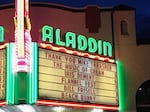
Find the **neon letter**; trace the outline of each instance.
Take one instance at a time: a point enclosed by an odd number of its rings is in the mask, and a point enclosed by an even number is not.
[[[95,53],[97,50],[97,43],[95,39],[91,37],[89,37],[88,40],[88,52],[93,53]]]
[[[43,25],[42,32],[42,41],[46,41],[46,39],[49,39],[49,42],[52,43],[53,43],[53,27],[47,26],[48,25],[44,26]]]
[[[106,56],[112,57],[112,47],[110,43],[105,41],[103,43],[103,55]]]
[[[87,41],[86,37],[82,35],[78,35],[77,40],[78,45],[77,49],[83,51],[87,49]]]
[[[102,54],[102,40],[98,40],[97,45],[98,43],[98,54]]]
[[[75,33],[71,32],[67,32],[65,36],[66,43],[66,47],[69,47],[76,48],[76,40]]]
[[[4,27],[2,26],[0,26],[0,42],[4,42]]]
[[[56,29],[55,34],[55,43],[60,46],[65,46],[65,42],[62,42],[60,39],[60,29]]]

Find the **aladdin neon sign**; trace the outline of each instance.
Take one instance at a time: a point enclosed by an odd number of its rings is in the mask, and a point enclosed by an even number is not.
[[[100,55],[109,56],[107,57],[112,57],[112,46],[110,42],[99,40],[94,39],[96,38],[90,37],[87,38],[83,35],[78,34],[80,35],[78,35],[72,32],[66,32],[63,38],[63,42],[61,39],[60,34],[61,31],[58,28],[54,30],[54,28],[50,26],[46,25],[42,27],[42,41],[44,41],[44,42],[48,40],[49,43],[53,43],[59,46],[69,47],[75,49],[76,49],[80,51],[88,51],[90,53],[96,53]]]
[[[61,31],[58,28],[54,30],[54,28],[50,26],[46,25],[42,27],[42,41],[44,42],[48,40],[49,43],[51,43],[55,44],[59,46],[68,47],[79,50],[80,51],[86,51],[90,53],[95,53],[99,55],[103,55],[105,56],[112,57],[112,46],[110,42],[99,40],[94,39],[96,38],[90,37],[86,38],[85,36],[80,34],[78,35],[73,32],[66,32],[63,38],[63,42],[61,39],[60,34]],[[0,26],[0,42],[4,42],[4,27],[2,26]]]

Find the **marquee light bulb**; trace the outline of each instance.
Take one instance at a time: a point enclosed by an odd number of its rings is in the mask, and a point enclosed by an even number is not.
[[[101,109],[93,109],[92,112],[103,112],[103,110]]]
[[[34,108],[32,106],[28,105],[18,105],[17,108],[18,108],[23,112],[36,112]]]

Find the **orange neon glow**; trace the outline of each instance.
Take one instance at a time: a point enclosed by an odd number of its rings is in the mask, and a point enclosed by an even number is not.
[[[27,17],[29,16],[29,0],[24,0],[24,8],[25,6],[24,16]]]
[[[0,45],[0,49],[6,48],[8,44],[9,43],[5,43],[2,45]]]
[[[0,106],[6,106],[6,101],[1,101],[0,104]]]
[[[102,57],[98,55],[92,55],[88,53],[83,53],[78,51],[72,50],[67,49],[63,47],[58,47],[54,46],[51,44],[39,43],[39,46],[43,48],[51,49],[51,50],[63,52],[69,54],[80,56],[87,57],[92,59],[101,60],[99,61],[104,61],[112,63],[115,63],[115,60],[107,57]]]
[[[55,106],[65,106],[69,107],[84,108],[94,108],[108,110],[119,110],[119,107],[118,106],[106,105],[94,104],[84,103],[70,102],[57,101],[53,100],[38,100],[37,103],[39,105]]]

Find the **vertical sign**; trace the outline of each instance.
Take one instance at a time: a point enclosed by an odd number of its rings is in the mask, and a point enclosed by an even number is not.
[[[30,49],[31,44],[31,40],[30,31],[31,27],[28,13],[29,3],[29,1],[27,0],[16,0],[15,19],[14,17],[15,25],[15,37],[16,49],[15,47],[16,51],[15,50],[16,54],[15,61],[16,59],[16,64],[14,72],[30,72],[30,63],[31,47]]]
[[[30,33],[31,27],[29,16],[29,0],[15,0],[16,4],[15,9],[15,15],[14,19],[15,27],[15,42],[9,43],[7,47],[7,93],[6,98],[7,104],[16,104],[25,103],[32,104],[36,102],[37,98],[37,68],[37,43],[33,42],[32,42]]]

